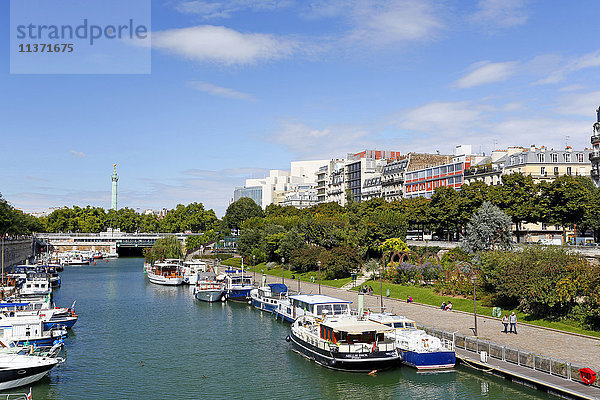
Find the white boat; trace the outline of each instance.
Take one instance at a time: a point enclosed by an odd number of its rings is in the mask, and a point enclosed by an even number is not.
[[[250,294],[251,300],[251,304],[258,309],[270,312],[274,312],[277,308],[280,302],[287,301],[288,288],[285,284],[277,283],[274,283],[251,289]]]
[[[250,291],[253,287],[252,282],[252,276],[245,275],[243,271],[232,270],[228,270],[224,276],[222,276],[225,283],[226,291],[226,297],[228,300],[247,301],[250,299]]]
[[[223,282],[211,281],[199,281],[194,288],[194,297],[201,301],[212,302],[216,302],[224,299],[225,289],[225,285]]]
[[[419,370],[442,369],[450,368],[454,367],[456,360],[454,348],[452,342],[448,340],[441,340],[434,336],[428,334],[423,330],[417,329],[415,322],[403,316],[399,316],[388,313],[372,313],[368,315],[369,320],[382,324],[395,329],[396,346],[401,353],[403,363]]]
[[[46,296],[52,292],[52,287],[49,274],[44,272],[28,272],[24,281],[20,289],[20,295],[25,296]]]
[[[191,285],[195,285],[202,280],[214,280],[216,274],[212,270],[205,262],[198,260],[192,260],[188,261],[184,261],[182,267],[183,283]]]
[[[9,316],[4,313],[0,313],[0,341],[12,341],[20,345],[27,344],[33,344],[41,346],[52,346],[55,342],[64,339],[67,335],[66,329],[62,328],[55,328],[48,330],[44,330],[44,323],[39,316],[20,316],[15,314],[15,316]]]
[[[315,294],[299,294],[290,296],[285,300],[280,301],[274,311],[276,318],[281,318],[286,321],[293,322],[299,317],[304,315],[317,316],[323,316],[323,314],[334,315],[351,315],[350,305],[353,302],[325,295]]]
[[[163,263],[156,263],[147,271],[147,275],[151,283],[163,285],[174,286],[181,285],[183,281],[183,278],[180,272],[180,268],[178,264],[165,262]]]
[[[49,372],[49,371],[64,360],[54,357],[45,357],[14,354],[0,354],[0,390],[5,390],[21,386],[28,385],[39,380]]]
[[[325,367],[344,371],[361,372],[368,372],[390,368],[399,364],[399,357],[393,337],[393,329],[383,325],[366,320],[359,319],[355,316],[343,315],[323,318],[305,315],[298,318],[292,325],[290,334],[286,340],[290,341],[295,351]]]

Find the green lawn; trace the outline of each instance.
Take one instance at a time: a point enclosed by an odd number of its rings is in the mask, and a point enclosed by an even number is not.
[[[441,306],[442,302],[450,300],[453,305],[453,309],[473,313],[473,300],[440,295],[431,288],[417,286],[393,284],[383,282],[383,293],[385,297],[389,288],[390,292],[390,297],[405,300],[410,294],[415,302],[425,304],[437,306]],[[519,321],[535,325],[577,333],[598,337],[600,337],[600,332],[587,330],[580,328],[576,321],[564,320],[566,321],[552,321],[541,319],[525,314],[518,310],[503,309],[502,313],[510,313],[514,311],[517,316]],[[483,307],[478,299],[477,304],[477,313],[481,315],[492,316],[492,307]],[[380,282],[369,280],[364,284],[372,286],[376,295],[380,293]],[[352,289],[357,291],[357,288]]]
[[[287,269],[285,271],[285,277],[286,281],[289,280],[288,285],[291,289],[296,289],[296,286],[292,282],[292,276],[301,280],[301,281],[318,283],[318,272],[311,272],[300,274],[294,272]],[[266,263],[261,263],[256,265],[256,274],[265,274],[280,277],[282,276],[282,270],[280,265],[270,269],[266,267]],[[321,284],[338,288],[350,282],[352,278],[342,278],[344,279],[330,280],[321,279]],[[234,259],[226,260],[221,264],[237,267],[241,267],[241,263],[240,259],[235,259],[239,261],[233,265]],[[255,270],[250,266],[245,266],[245,271],[252,272]]]

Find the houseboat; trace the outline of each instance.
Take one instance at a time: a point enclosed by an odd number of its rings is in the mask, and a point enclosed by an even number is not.
[[[181,285],[183,281],[183,277],[180,272],[180,267],[177,263],[164,262],[154,264],[147,272],[147,276],[150,282],[155,284],[173,286]]]
[[[290,296],[286,299],[280,301],[274,311],[275,317],[292,323],[300,316],[306,315],[319,316],[323,316],[323,314],[334,315],[351,315],[350,306],[352,302],[325,295],[315,294],[299,294]]]
[[[250,291],[253,287],[252,282],[252,277],[236,270],[226,270],[223,278],[225,285],[226,291],[225,295],[228,300],[247,301],[250,299]]]
[[[250,293],[251,299],[251,304],[258,309],[270,312],[274,312],[280,302],[287,300],[288,287],[285,284],[275,283],[251,289]]]
[[[359,319],[354,316],[344,315],[321,318],[307,315],[298,318],[292,325],[290,334],[287,339],[292,345],[295,351],[325,367],[343,371],[364,372],[378,371],[399,365],[399,357],[393,337],[393,329],[381,324]]]
[[[368,315],[369,320],[376,322],[395,329],[396,346],[400,353],[403,363],[419,370],[445,369],[454,367],[456,360],[455,352],[452,342],[448,340],[443,340],[428,334],[423,330],[417,328],[415,322],[403,316],[399,316],[388,313],[373,313]]]

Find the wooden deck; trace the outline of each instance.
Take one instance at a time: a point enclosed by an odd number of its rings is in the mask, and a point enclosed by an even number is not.
[[[541,390],[560,397],[571,399],[584,399],[596,400],[600,399],[600,388],[593,386],[588,386],[581,383],[569,380],[508,362],[489,357],[487,364],[480,361],[479,354],[462,349],[456,349],[456,355],[461,364],[485,371],[505,378],[518,383]]]

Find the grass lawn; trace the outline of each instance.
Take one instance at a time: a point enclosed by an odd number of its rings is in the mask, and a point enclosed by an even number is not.
[[[301,280],[301,281],[318,283],[318,272],[311,272],[300,274],[294,272],[287,269],[285,271],[285,279],[289,280],[288,285],[292,290],[297,287],[292,283],[292,276]],[[274,268],[268,269],[265,263],[256,264],[256,273],[261,274],[263,273],[269,275],[280,277],[282,276],[282,269],[279,265]],[[321,284],[338,288],[350,282],[352,278],[341,278],[343,279],[328,280],[322,279]],[[241,258],[232,258],[223,261],[221,264],[239,268],[241,267]],[[253,267],[245,265],[245,271],[254,272]]]
[[[386,295],[388,288],[390,291],[390,297],[405,300],[410,294],[415,302],[439,307],[444,302],[452,301],[453,309],[473,313],[473,299],[457,298],[447,296],[443,296],[437,293],[431,288],[417,286],[393,284],[383,282],[383,294]],[[514,311],[517,316],[519,321],[535,325],[577,333],[598,337],[600,337],[600,332],[586,330],[579,327],[576,321],[567,320],[561,321],[551,321],[534,317],[523,313],[519,310],[507,310],[503,309],[502,313],[510,313]],[[492,316],[492,307],[483,307],[479,301],[477,301],[477,313],[481,315]],[[380,282],[369,280],[364,284],[372,286],[376,295],[380,293]],[[352,290],[357,290],[357,287]]]

